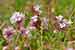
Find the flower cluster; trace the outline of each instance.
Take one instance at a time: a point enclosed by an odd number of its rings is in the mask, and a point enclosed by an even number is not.
[[[32,8],[33,12],[33,16],[32,16],[30,21],[29,24],[29,26],[30,24],[29,29],[33,29],[33,30],[37,28],[38,26],[39,28],[40,22],[39,16],[41,11],[40,8],[40,6],[38,5],[34,5]]]
[[[19,23],[23,21],[25,15],[19,12],[17,12],[13,13],[13,14],[10,19],[10,20],[12,24],[18,22]]]
[[[39,12],[40,10],[40,6],[39,5],[35,5],[34,7],[33,5],[34,10]]]
[[[23,23],[25,16],[23,13],[18,12],[14,12],[10,19],[11,24],[17,23],[15,24],[17,24],[17,28],[20,29],[22,26],[23,28]]]
[[[67,48],[64,50],[75,50],[72,48]]]
[[[26,27],[25,29],[23,24],[24,18],[24,14],[23,14],[19,12],[17,12],[13,13],[13,14],[10,18],[11,23],[13,24],[17,24],[17,30],[13,28],[14,27],[7,25],[9,26],[4,27],[3,32],[3,36],[7,41],[11,41],[13,37],[13,35],[17,35],[15,34],[17,31],[18,30],[20,34],[21,33],[23,35],[28,35],[29,31]],[[18,28],[19,28],[20,29],[18,29]]]
[[[20,50],[20,47],[18,46],[16,46],[14,50]]]
[[[38,5],[34,6],[33,5],[33,9],[35,12],[33,13],[37,12],[37,13],[33,15],[33,18],[32,16],[29,24],[30,25],[29,28],[24,28],[23,21],[24,23],[25,15],[23,13],[19,12],[14,12],[12,16],[11,15],[10,20],[11,24],[16,24],[17,26],[17,31],[18,29],[20,33],[24,35],[29,35],[27,34],[31,31],[28,29],[36,29],[36,28],[38,25],[38,12],[40,14],[40,8]],[[14,32],[13,33],[13,28],[9,27],[5,28],[4,27],[3,34],[5,38],[10,38],[11,36]]]
[[[2,50],[9,50],[9,47],[8,46],[4,46]]]
[[[15,32],[14,28],[12,26],[8,26],[4,28],[3,31],[3,35],[6,40],[11,40],[11,39]]]
[[[29,30],[24,28],[25,27],[21,27],[20,32],[21,30],[21,34],[25,35],[29,35],[28,34],[30,31]]]
[[[42,11],[40,10],[40,6],[38,5],[34,5],[33,7],[32,5],[32,9],[34,14],[35,15],[39,16]]]
[[[36,29],[37,22],[38,20],[38,15],[37,17],[36,15],[32,17],[30,23],[30,29]]]
[[[56,18],[58,22],[59,26],[61,29],[64,28],[68,27],[71,23],[72,25],[72,21],[70,20],[64,19],[64,17],[60,15],[58,16],[56,16]]]

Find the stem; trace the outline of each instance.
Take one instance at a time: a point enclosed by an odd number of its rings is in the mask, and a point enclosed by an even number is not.
[[[41,50],[43,50],[43,35],[42,37],[43,33],[43,26],[42,28],[43,23],[41,23],[41,31],[40,29],[41,35]]]

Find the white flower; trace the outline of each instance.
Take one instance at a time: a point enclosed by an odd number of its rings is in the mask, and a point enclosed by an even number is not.
[[[67,48],[67,50],[73,50],[73,48]]]
[[[39,19],[36,19],[39,17],[36,15],[32,17],[31,20],[35,22]]]
[[[29,47],[29,46],[28,42],[25,42],[24,45],[24,47]]]
[[[34,16],[30,19],[34,19],[38,17],[36,14],[35,16]]]
[[[56,18],[60,27],[60,28],[64,28],[67,27],[73,23],[71,20],[63,19],[65,18],[61,15],[57,16],[56,17]]]
[[[8,40],[11,40],[12,35],[16,32],[13,27],[9,26],[3,29],[3,37]]]
[[[32,17],[31,20],[31,21],[36,22],[38,19],[37,20],[38,16],[36,15]]]
[[[34,8],[34,10],[39,12],[40,10],[40,6],[38,5],[36,5],[32,8]]]
[[[33,21],[35,22],[39,19],[35,19]]]
[[[27,34],[31,31],[28,30],[26,30],[26,34]]]
[[[4,46],[2,50],[8,50],[8,46]]]
[[[60,28],[63,28],[68,26],[72,24],[72,21],[70,20],[68,21],[67,19],[63,19],[59,24]]]
[[[19,12],[15,12],[15,14],[14,12],[10,19],[10,21],[12,24],[18,22],[16,21],[21,21],[24,17],[25,15]]]
[[[66,24],[64,23],[59,23],[60,28],[62,28],[66,27]]]
[[[57,16],[56,15],[56,19],[59,21],[61,21],[64,17],[61,15]]]
[[[36,29],[36,26],[34,26],[38,23],[35,23],[39,20],[37,18],[39,17],[36,15],[32,17],[30,23],[29,29],[31,30],[32,29]]]
[[[16,45],[15,50],[20,50],[20,48],[21,47],[17,46]]]

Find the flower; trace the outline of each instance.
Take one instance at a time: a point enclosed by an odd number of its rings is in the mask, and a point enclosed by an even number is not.
[[[70,20],[64,19],[59,23],[61,29],[62,28],[67,27],[72,24],[72,21]]]
[[[10,21],[12,24],[18,22],[22,22],[23,19],[25,15],[19,12],[14,12],[10,19]]]
[[[29,30],[24,28],[23,26],[20,30],[21,32],[21,34],[25,35],[29,35],[28,34],[30,31]]]
[[[62,21],[64,17],[61,15],[57,16],[56,17],[56,18],[58,21]]]
[[[36,15],[32,17],[30,23],[30,27],[28,28],[32,29],[36,29],[37,22],[38,20],[38,15],[37,17]]]
[[[34,15],[38,15],[39,17],[40,13],[42,13],[41,9],[40,11],[40,6],[38,5],[34,5],[33,7],[32,5],[32,10],[34,14]]]
[[[65,23],[59,23],[60,28],[63,28],[67,26]]]
[[[17,46],[16,45],[15,50],[20,50],[20,48],[21,47]]]
[[[8,47],[9,46],[4,46],[2,50],[9,50]]]
[[[12,36],[15,32],[14,28],[10,26],[8,26],[3,29],[3,34],[4,38],[9,40],[9,38],[10,40]]]
[[[67,50],[73,50],[73,48],[67,48]]]
[[[36,15],[31,18],[31,20],[35,22],[37,21],[38,16]]]
[[[64,28],[67,27],[73,23],[71,20],[63,19],[65,18],[61,15],[57,16],[56,17],[56,18],[58,22],[60,28]]]
[[[40,6],[38,5],[36,5],[32,8],[34,8],[34,10],[39,12],[40,10]]]

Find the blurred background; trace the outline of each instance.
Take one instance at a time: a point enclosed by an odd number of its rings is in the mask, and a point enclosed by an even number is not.
[[[0,0],[0,50],[2,50],[3,47],[5,42],[7,41],[3,38],[2,31],[3,28],[6,23],[9,25],[11,25],[10,20],[9,20],[12,15],[12,13],[16,11],[21,12],[25,14],[27,18],[24,23],[24,25],[26,28],[30,20],[30,17],[34,16],[33,15],[31,7],[34,5],[40,5],[40,10],[43,12],[41,13],[39,18],[42,18],[47,17],[49,20],[48,30],[47,31],[43,31],[42,28],[40,32],[40,30],[33,31],[31,32],[32,36],[31,40],[28,40],[29,44],[30,44],[31,50],[66,50],[66,48],[75,48],[75,41],[74,43],[75,39],[75,0]],[[53,15],[54,16],[57,16],[60,15],[64,16],[64,18],[72,20],[73,23],[70,27],[63,31],[57,32],[59,33],[54,33],[53,31],[55,27],[54,26],[53,24],[52,24],[54,20],[52,20]],[[20,43],[23,41],[19,40],[21,42],[18,42],[18,45],[21,47],[23,43]],[[29,50],[28,48],[24,48],[23,50]],[[15,39],[15,36],[14,37]]]

